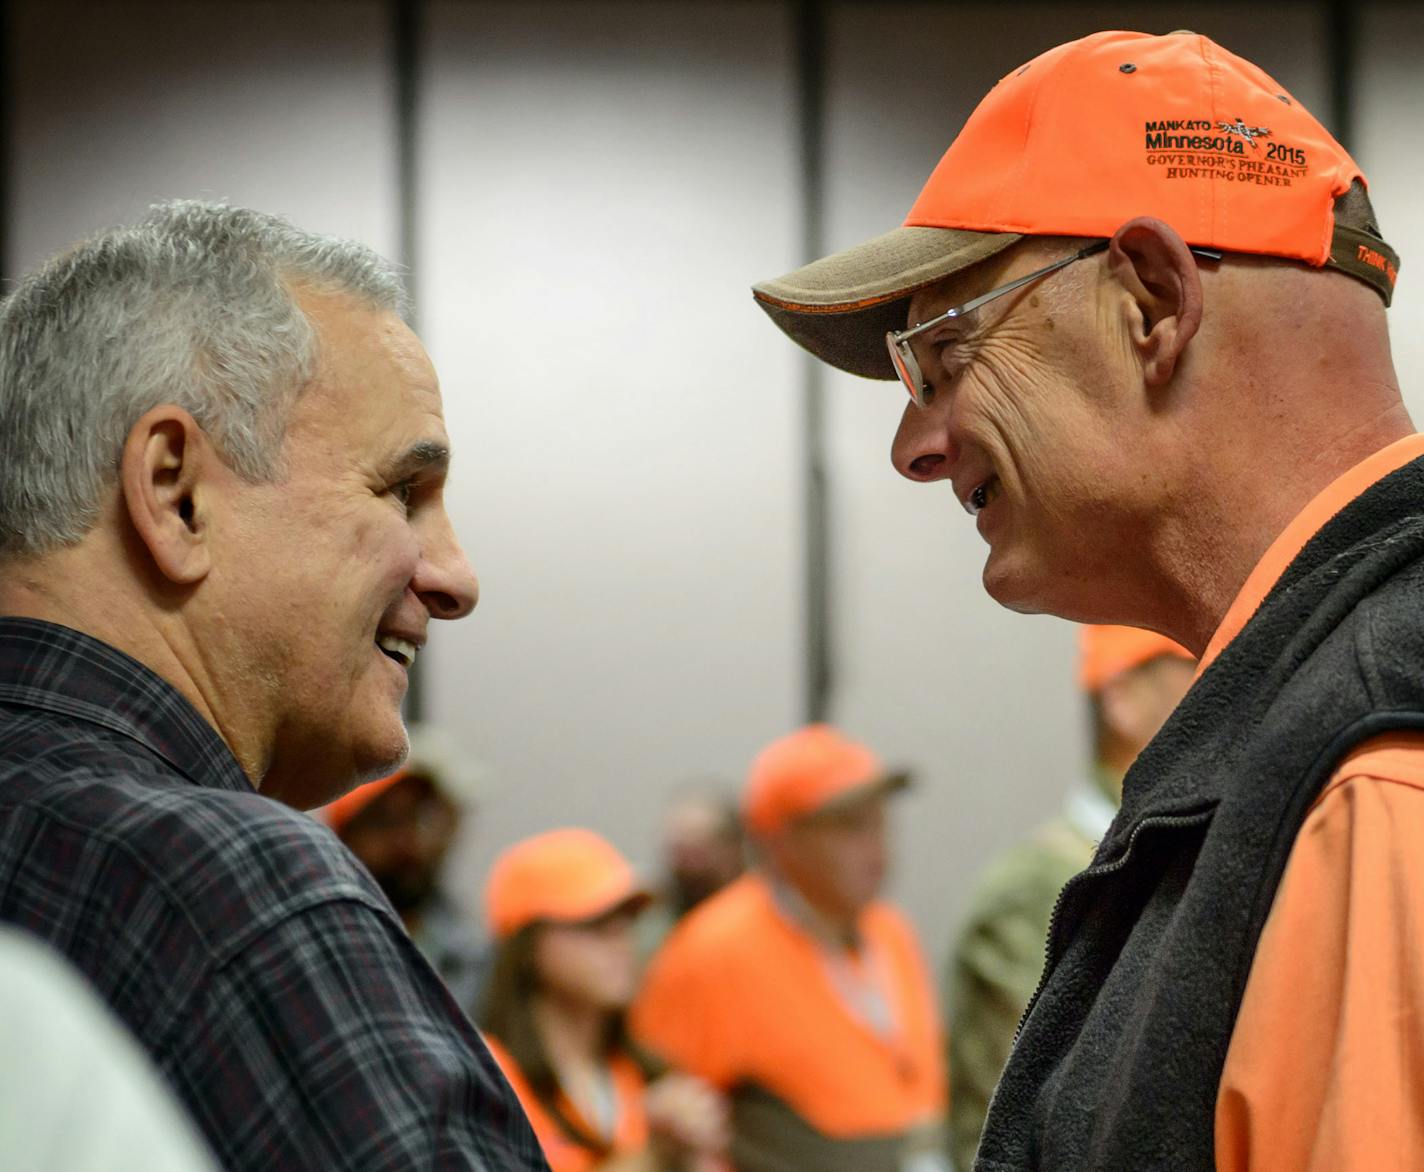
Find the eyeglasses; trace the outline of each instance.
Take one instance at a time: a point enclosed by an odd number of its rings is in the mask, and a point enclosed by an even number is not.
[[[961,318],[993,300],[1043,278],[1076,261],[1106,250],[1110,242],[1103,240],[1089,245],[1070,255],[956,306],[929,320],[902,331],[889,331],[886,335],[887,348],[894,368],[917,406],[924,407],[928,399],[926,392],[928,388],[911,344],[912,339],[947,322]]]
[[[932,319],[905,330],[886,332],[886,342],[892,364],[916,405],[923,408],[929,399],[926,393],[928,387],[911,344],[912,339],[947,322],[963,317],[991,301],[1043,278],[1079,260],[1106,251],[1110,241],[1102,240],[1088,245],[1074,253],[948,310]],[[1213,250],[1194,247],[1190,250],[1197,256],[1220,261],[1223,253]]]

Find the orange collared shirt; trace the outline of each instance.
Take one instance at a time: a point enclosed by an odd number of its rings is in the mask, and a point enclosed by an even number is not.
[[[1216,1110],[1215,1141],[1217,1172],[1358,1172],[1424,1168],[1424,733],[1398,733],[1369,738],[1348,756],[1316,798],[1296,839],[1255,954],[1221,1079]],[[1295,556],[1330,519],[1371,485],[1424,453],[1424,435],[1414,435],[1389,445],[1347,472],[1317,496],[1277,538],[1245,583],[1202,658],[1203,670],[1241,630]]]
[[[754,1086],[773,1095],[824,1136],[835,1140],[906,1133],[942,1118],[946,1107],[943,1040],[932,986],[912,927],[894,907],[879,901],[862,913],[863,948],[882,957],[896,1028],[887,1034],[852,1012],[819,943],[780,910],[768,880],[752,872],[709,899],[686,917],[654,958],[631,1019],[638,1040],[668,1060],[723,1090]]]

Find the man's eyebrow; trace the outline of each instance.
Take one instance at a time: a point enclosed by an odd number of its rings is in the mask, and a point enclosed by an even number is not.
[[[447,445],[436,441],[419,441],[398,456],[390,463],[389,476],[394,479],[402,479],[427,471],[446,472],[450,461],[450,451]]]

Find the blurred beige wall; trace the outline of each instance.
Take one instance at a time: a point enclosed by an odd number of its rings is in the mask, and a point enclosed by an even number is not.
[[[688,776],[739,776],[757,747],[799,720],[803,685],[801,356],[752,307],[748,283],[798,264],[802,229],[795,39],[790,5],[779,0],[431,0],[422,87],[416,281],[423,331],[441,372],[457,454],[451,508],[484,585],[481,607],[468,622],[438,631],[425,660],[426,707],[488,763],[491,787],[454,871],[472,904],[487,858],[512,839],[558,823],[587,823],[648,862],[664,793]],[[17,0],[11,4],[8,273],[159,198],[194,194],[250,203],[394,252],[400,235],[390,5],[373,0],[226,0],[93,3]],[[900,809],[901,860],[896,885],[939,962],[972,880],[989,856],[1052,811],[1083,765],[1084,737],[1068,626],[1000,611],[979,589],[982,543],[947,492],[899,481],[887,456],[902,397],[895,388],[830,374],[825,385],[831,500],[835,719],[922,779]],[[945,3],[828,3],[825,235],[832,250],[894,226],[974,103],[1002,73],[1050,45],[1101,27],[1196,28],[1261,64],[1324,118],[1329,86],[1323,5]],[[1424,107],[1415,64],[1424,45],[1424,13],[1409,5],[1361,5],[1355,147],[1405,271],[1392,319],[1400,372],[1417,419],[1424,423],[1424,287],[1410,278],[1424,258],[1424,164],[1415,148]]]

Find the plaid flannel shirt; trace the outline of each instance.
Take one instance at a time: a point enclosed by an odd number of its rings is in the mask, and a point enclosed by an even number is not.
[[[38,621],[0,618],[0,918],[47,940],[83,973],[153,1056],[226,1168],[247,1170],[548,1169],[515,1097],[473,1027],[413,944],[373,880],[324,825],[255,792],[222,740],[174,688],[128,656],[78,632]]]

